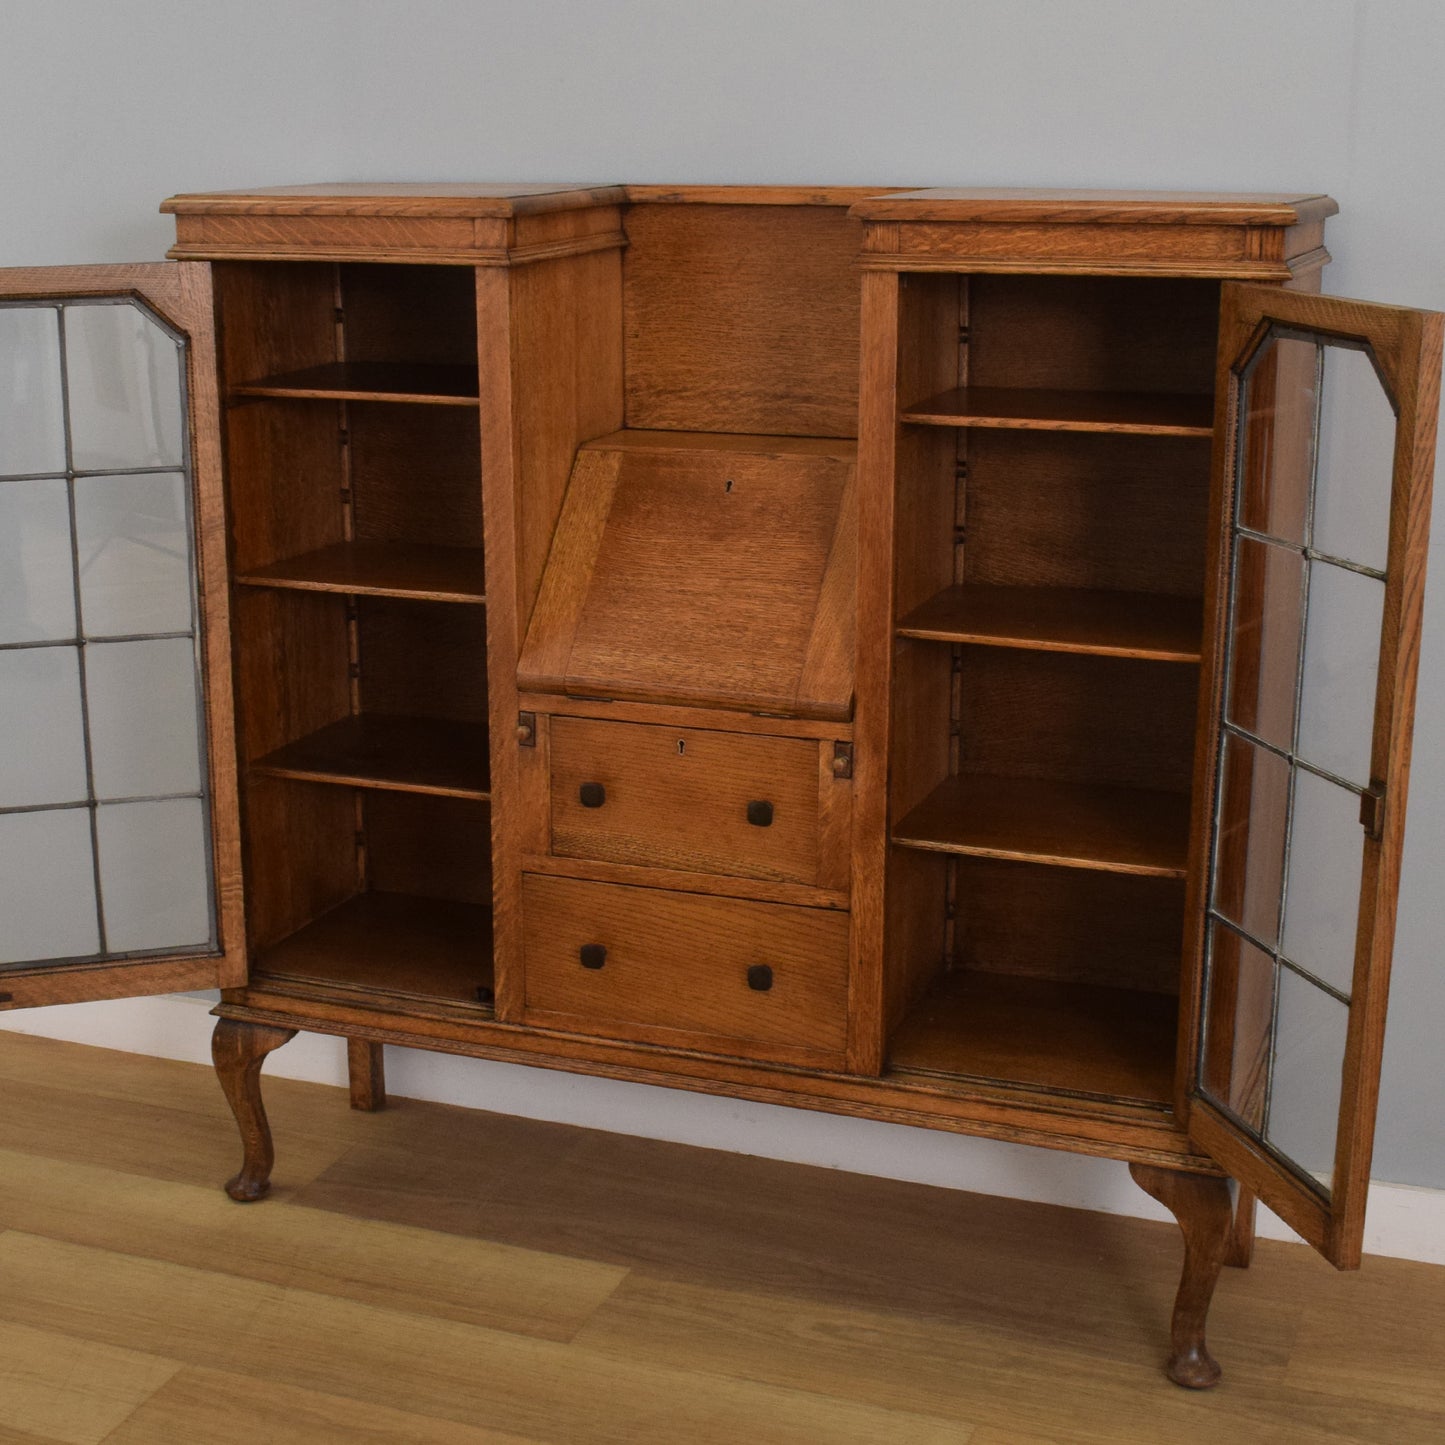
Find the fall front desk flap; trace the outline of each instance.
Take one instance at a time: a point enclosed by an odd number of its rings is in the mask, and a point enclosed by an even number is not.
[[[529,691],[730,709],[803,718],[846,720],[852,711],[856,521],[853,510],[854,442],[833,440],[625,430],[586,444],[577,455],[519,665],[519,686]]]

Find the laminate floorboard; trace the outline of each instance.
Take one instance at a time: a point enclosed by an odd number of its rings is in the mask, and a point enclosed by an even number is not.
[[[1174,1227],[899,1183],[405,1100],[374,1116],[347,1110],[345,1090],[266,1079],[278,1155],[274,1196],[260,1206],[234,1206],[218,1189],[238,1160],[235,1133],[210,1069],[0,1033],[0,1445],[350,1445],[864,1445],[1408,1445],[1445,1440],[1445,1268],[1371,1257],[1357,1275],[1338,1275],[1303,1246],[1262,1241],[1250,1271],[1225,1271],[1211,1318],[1210,1341],[1226,1369],[1223,1387],[1203,1396],[1171,1387],[1160,1372],[1180,1251]]]

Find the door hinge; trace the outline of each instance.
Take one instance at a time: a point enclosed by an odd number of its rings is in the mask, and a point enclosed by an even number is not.
[[[835,742],[831,768],[834,777],[840,779],[851,779],[853,775],[853,745],[848,742]]]
[[[518,744],[522,747],[536,747],[536,715],[531,712],[519,712],[516,733]]]
[[[1370,838],[1377,841],[1382,838],[1385,807],[1385,797],[1384,784],[1372,783],[1371,787],[1360,796],[1360,823]]]

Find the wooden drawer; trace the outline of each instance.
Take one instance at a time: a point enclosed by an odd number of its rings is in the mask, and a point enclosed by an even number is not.
[[[558,856],[831,887],[846,885],[846,858],[836,857],[838,829],[823,813],[847,798],[850,789],[827,770],[832,748],[819,741],[555,716],[550,727],[550,852]]]
[[[846,1040],[849,915],[839,912],[528,874],[523,883],[526,1023],[581,1033],[822,1067],[841,1067]]]

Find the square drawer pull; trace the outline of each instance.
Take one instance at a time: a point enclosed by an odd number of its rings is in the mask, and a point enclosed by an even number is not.
[[[750,989],[754,991],[765,992],[772,988],[774,976],[771,966],[764,964],[757,964],[749,967],[747,971],[747,982]]]
[[[595,970],[601,969],[605,963],[608,951],[604,945],[594,944],[583,944],[580,949],[580,962],[584,968]]]
[[[579,789],[579,799],[583,807],[594,809],[602,807],[606,800],[606,793],[605,786],[596,782],[584,782]]]
[[[749,824],[759,827],[768,827],[772,825],[774,812],[772,803],[768,801],[751,801],[747,804],[746,815]]]

